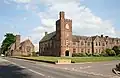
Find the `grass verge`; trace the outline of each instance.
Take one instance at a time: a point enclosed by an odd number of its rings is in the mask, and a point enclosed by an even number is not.
[[[71,61],[75,63],[86,62],[98,62],[107,61],[120,60],[120,57],[50,57],[46,56],[32,57],[26,57],[14,56],[16,57],[28,59],[40,60],[53,62],[57,62],[58,59],[71,59]]]

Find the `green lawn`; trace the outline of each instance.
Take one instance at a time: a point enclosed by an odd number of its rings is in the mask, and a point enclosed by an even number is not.
[[[73,63],[74,61],[75,63],[86,62],[94,62],[107,61],[120,60],[120,57],[52,57],[44,56],[41,56],[37,57],[19,57],[22,58],[27,58],[32,59],[43,60],[48,61],[57,62],[58,59],[71,59]]]

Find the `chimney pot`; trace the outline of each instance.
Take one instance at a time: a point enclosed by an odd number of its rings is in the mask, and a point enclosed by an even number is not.
[[[103,38],[103,35],[100,36]]]
[[[47,34],[47,32],[45,32],[45,37]]]

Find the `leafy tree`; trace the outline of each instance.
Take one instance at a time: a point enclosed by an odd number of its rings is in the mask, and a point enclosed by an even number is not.
[[[120,46],[115,46],[111,49],[115,51],[116,55],[120,54]]]
[[[107,49],[105,50],[108,56],[115,56],[116,54],[114,50],[110,49]]]
[[[4,35],[5,38],[2,43],[1,48],[3,54],[5,54],[5,53],[8,49],[8,48],[11,44],[15,42],[15,36],[11,33],[6,33],[6,35]]]

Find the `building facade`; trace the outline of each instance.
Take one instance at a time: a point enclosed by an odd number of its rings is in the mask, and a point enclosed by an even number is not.
[[[42,56],[72,56],[72,53],[83,53],[96,54],[100,53],[107,48],[111,48],[115,46],[120,46],[120,39],[118,38],[113,38],[106,36],[102,36],[104,35],[98,36],[99,35],[89,37],[85,36],[82,36],[72,35],[72,20],[70,19],[65,19],[65,15],[64,12],[60,12],[59,14],[59,18],[56,22],[56,31],[53,32],[48,34],[49,33],[45,32],[45,36],[40,40],[39,45],[39,54]]]
[[[28,39],[22,42],[20,42],[20,35],[16,35],[16,39],[15,43],[14,43],[9,47],[8,54],[10,56],[28,56],[32,55],[32,52],[34,52],[34,46],[32,42]]]

